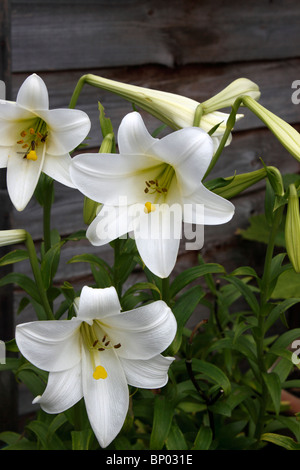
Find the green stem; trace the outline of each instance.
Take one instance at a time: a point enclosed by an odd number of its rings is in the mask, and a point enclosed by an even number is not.
[[[282,218],[283,207],[280,207],[275,211],[273,221],[266,252],[264,268],[262,279],[261,292],[260,309],[258,321],[257,335],[255,336],[256,342],[258,364],[260,372],[261,396],[259,414],[255,432],[255,436],[257,440],[257,444],[259,444],[260,438],[263,432],[266,410],[269,394],[267,387],[263,378],[263,373],[267,372],[264,356],[264,339],[265,333],[264,329],[266,309],[270,293],[269,288],[271,273],[271,266],[275,244],[275,240],[278,228]]]
[[[242,98],[238,98],[234,103],[232,107],[232,110],[227,120],[226,124],[226,128],[218,148],[214,155],[208,168],[204,176],[203,180],[205,179],[212,170],[217,162],[226,143],[235,124],[237,111],[242,102]]]
[[[45,288],[43,282],[42,278],[38,259],[36,253],[35,247],[32,238],[28,232],[25,243],[28,252],[32,270],[37,287],[40,295],[41,303],[43,306],[46,313],[48,319],[51,320],[55,318],[49,304]]]
[[[44,240],[45,252],[47,252],[51,247],[51,212],[52,204],[53,186],[53,182],[52,180],[48,188],[48,185],[47,188],[47,193],[45,196],[45,200],[43,208],[43,226]]]
[[[170,281],[169,276],[167,277],[162,279],[162,300],[164,300],[167,305],[170,305],[170,290],[169,285],[170,287]]]

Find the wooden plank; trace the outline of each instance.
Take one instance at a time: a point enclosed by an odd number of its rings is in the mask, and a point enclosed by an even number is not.
[[[292,104],[292,93],[296,91],[292,87],[293,81],[297,79],[297,71],[300,67],[300,58],[281,62],[251,63],[217,66],[201,66],[197,65],[178,67],[174,70],[158,66],[151,66],[127,68],[90,70],[91,73],[125,83],[176,93],[183,95],[201,102],[216,94],[234,80],[240,77],[246,77],[258,84],[261,91],[260,103],[287,121],[292,124],[300,123],[300,104]],[[98,111],[98,100],[102,103],[105,108],[107,116],[111,119],[116,132],[123,116],[133,110],[130,103],[109,92],[85,84],[78,101],[77,107],[88,113],[92,123],[92,127],[87,143],[89,147],[100,147],[101,139]],[[82,71],[75,71],[52,73],[40,73],[41,77],[45,80],[49,91],[51,108],[67,107],[78,79],[86,72]],[[253,114],[246,109],[239,110],[246,116],[236,124],[236,130],[242,130],[265,127],[263,123]],[[28,74],[13,74],[13,94],[14,100],[20,86]],[[150,131],[154,130],[159,124],[156,120],[144,114]]]
[[[299,23],[300,10],[297,0],[275,0],[271,4],[269,0],[243,2],[236,0],[229,2],[218,0],[211,2],[189,0],[184,2],[180,0],[142,0],[85,1],[77,0],[53,1],[34,0],[14,0],[12,14],[12,46],[13,72],[40,71],[53,71],[70,69],[129,66],[148,64],[159,64],[171,67],[178,65],[198,63],[222,63],[259,60],[283,59],[297,57],[300,46]]]

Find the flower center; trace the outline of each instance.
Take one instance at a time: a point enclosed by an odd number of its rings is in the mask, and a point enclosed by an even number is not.
[[[18,153],[22,154],[24,159],[35,161],[38,159],[37,153],[37,149],[40,145],[45,143],[48,135],[46,123],[41,119],[37,118],[32,126],[25,129],[20,133],[20,138],[17,142],[20,150]]]
[[[100,363],[100,357],[103,352],[109,349],[117,349],[121,347],[120,343],[116,344],[112,344],[110,339],[108,338],[107,334],[104,333],[100,323],[96,320],[92,325],[88,325],[85,321],[81,325],[81,334],[84,341],[90,353],[92,363],[93,367],[93,378],[96,380],[102,379],[106,379],[108,374],[106,370]]]
[[[173,167],[167,164],[163,164],[159,173],[154,179],[150,179],[145,182],[146,186],[143,192],[148,195],[154,195],[152,202],[148,201],[145,203],[144,212],[148,214],[155,211],[155,204],[159,203],[164,202],[168,194],[169,189],[173,178],[175,174],[175,171]]]

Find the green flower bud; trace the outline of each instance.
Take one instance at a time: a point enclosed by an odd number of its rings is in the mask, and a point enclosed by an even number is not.
[[[284,194],[284,187],[281,173],[280,172],[276,167],[270,166],[268,167],[267,168],[267,176],[271,185],[276,196],[283,196]]]
[[[267,169],[263,168],[252,172],[246,173],[223,179],[223,184],[218,187],[212,188],[214,189],[208,188],[217,194],[227,199],[231,199],[243,191],[265,178],[267,174]]]
[[[262,106],[249,96],[245,96],[243,99],[243,104],[265,123],[265,124],[274,134],[281,143],[296,159],[300,161],[300,134],[289,124]]]
[[[300,273],[300,222],[299,205],[299,201],[298,197],[297,190],[294,184],[290,184],[289,189],[287,211],[285,227],[285,239],[287,252],[289,259],[293,266],[294,270],[298,273]]]

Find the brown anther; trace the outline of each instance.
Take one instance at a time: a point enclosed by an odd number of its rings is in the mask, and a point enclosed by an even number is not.
[[[23,146],[22,144],[22,148],[28,148],[28,144],[24,144]]]
[[[115,346],[113,347],[117,349],[121,347],[121,343],[117,343],[119,344],[113,345]]]
[[[104,351],[106,349],[104,348],[98,348],[98,351]]]
[[[110,341],[108,341],[103,345],[108,346],[110,343]]]
[[[23,131],[20,133],[21,137],[25,137],[27,135],[26,131]]]
[[[147,188],[145,188],[144,192],[147,193],[149,192],[149,189]]]
[[[31,135],[32,133],[32,135],[35,134],[35,130],[32,128],[31,127],[29,131]]]
[[[43,135],[39,132],[37,132],[37,137],[41,139],[43,138]]]
[[[17,140],[17,144],[23,144],[24,142],[24,140],[22,139],[18,141]]]
[[[151,184],[155,184],[155,181],[151,180],[148,182]]]
[[[104,335],[101,342],[103,343],[106,339],[106,337],[108,336]]]
[[[163,193],[164,192],[167,192],[167,188],[162,188]]]
[[[92,346],[95,347],[98,342],[98,339],[96,339],[93,344]]]
[[[145,181],[146,184],[149,188],[150,186],[149,182]]]

